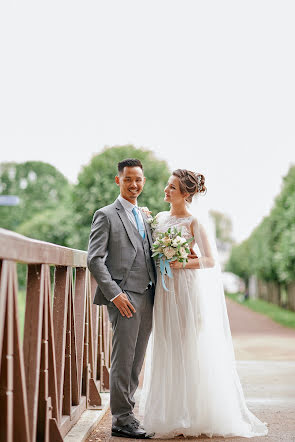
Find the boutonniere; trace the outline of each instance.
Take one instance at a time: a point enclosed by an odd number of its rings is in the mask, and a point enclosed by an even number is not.
[[[152,217],[151,213],[153,213],[147,208],[149,207],[140,207],[140,209],[146,216],[148,218]]]
[[[146,215],[147,219],[147,221],[150,225],[151,229],[155,229],[158,222],[156,218],[152,216],[152,211],[149,210],[148,207],[140,207],[140,210]]]

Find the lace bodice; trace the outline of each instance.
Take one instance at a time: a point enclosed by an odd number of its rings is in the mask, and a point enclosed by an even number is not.
[[[194,216],[182,217],[171,216],[169,211],[161,212],[157,215],[157,223],[156,227],[153,232],[153,239],[155,239],[158,233],[162,233],[167,231],[170,227],[175,227],[181,231],[183,237],[188,239],[192,237],[192,233],[190,227]]]

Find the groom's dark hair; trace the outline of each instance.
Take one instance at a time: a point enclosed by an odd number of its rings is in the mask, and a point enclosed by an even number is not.
[[[118,163],[118,172],[119,174],[123,172],[124,167],[140,167],[143,171],[143,167],[141,161],[137,159],[128,158],[123,160]]]

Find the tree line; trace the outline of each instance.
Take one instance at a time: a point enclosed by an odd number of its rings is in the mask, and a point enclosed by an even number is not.
[[[273,283],[281,288],[286,289],[295,282],[295,166],[291,166],[287,174],[283,179],[283,183],[281,191],[275,200],[274,205],[269,215],[265,217],[258,226],[247,239],[240,244],[233,247],[226,269],[240,276],[248,284],[250,276],[254,275],[260,280],[266,283]]]
[[[76,184],[71,184],[64,175],[53,166],[47,163],[36,161],[29,161],[21,163],[8,162],[0,164],[0,195],[17,195],[20,199],[20,204],[16,206],[0,206],[0,227],[17,232],[29,237],[69,247],[83,250],[87,249],[90,227],[93,215],[96,210],[111,203],[117,198],[119,190],[113,179],[117,173],[117,163],[125,158],[139,158],[142,162],[147,180],[143,191],[139,198],[139,205],[149,207],[153,215],[164,210],[169,210],[169,204],[164,201],[164,190],[171,172],[166,162],[156,158],[152,151],[135,147],[131,145],[107,147],[100,153],[93,156],[90,162],[81,168]],[[217,239],[222,243],[232,244],[232,225],[229,217],[213,209],[210,213],[215,223]]]
[[[139,205],[148,207],[155,213],[164,210],[168,210],[169,206],[163,200],[164,195],[163,190],[167,182],[170,172],[167,163],[156,158],[152,151],[136,148],[132,145],[108,147],[101,153],[93,156],[89,164],[82,167],[76,184],[71,184],[64,175],[53,166],[47,163],[36,161],[31,161],[20,163],[8,162],[0,164],[0,195],[17,195],[20,199],[20,204],[16,206],[0,206],[0,227],[15,231],[29,237],[73,248],[87,250],[91,222],[95,210],[114,201],[118,195],[118,188],[113,179],[117,173],[117,163],[123,159],[133,157],[140,159],[144,166],[144,172],[147,179],[144,190],[139,199]]]

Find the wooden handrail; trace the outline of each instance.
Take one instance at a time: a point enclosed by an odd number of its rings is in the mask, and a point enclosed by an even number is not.
[[[85,267],[86,269],[87,252],[69,248],[29,238],[8,230],[0,228],[0,258],[29,264],[33,263],[78,267]]]
[[[0,299],[0,441],[8,441],[21,440],[25,442],[40,441],[61,441],[76,422],[86,408],[99,408],[101,404],[100,392],[109,389],[109,377],[111,342],[111,330],[105,306],[98,307],[92,304],[96,283],[87,268],[86,261],[88,256],[86,252],[28,238],[10,231],[0,229],[0,262],[1,266]],[[27,264],[26,303],[23,344],[20,337],[18,303],[17,262]],[[52,286],[50,275],[50,266],[54,266],[54,282]]]

